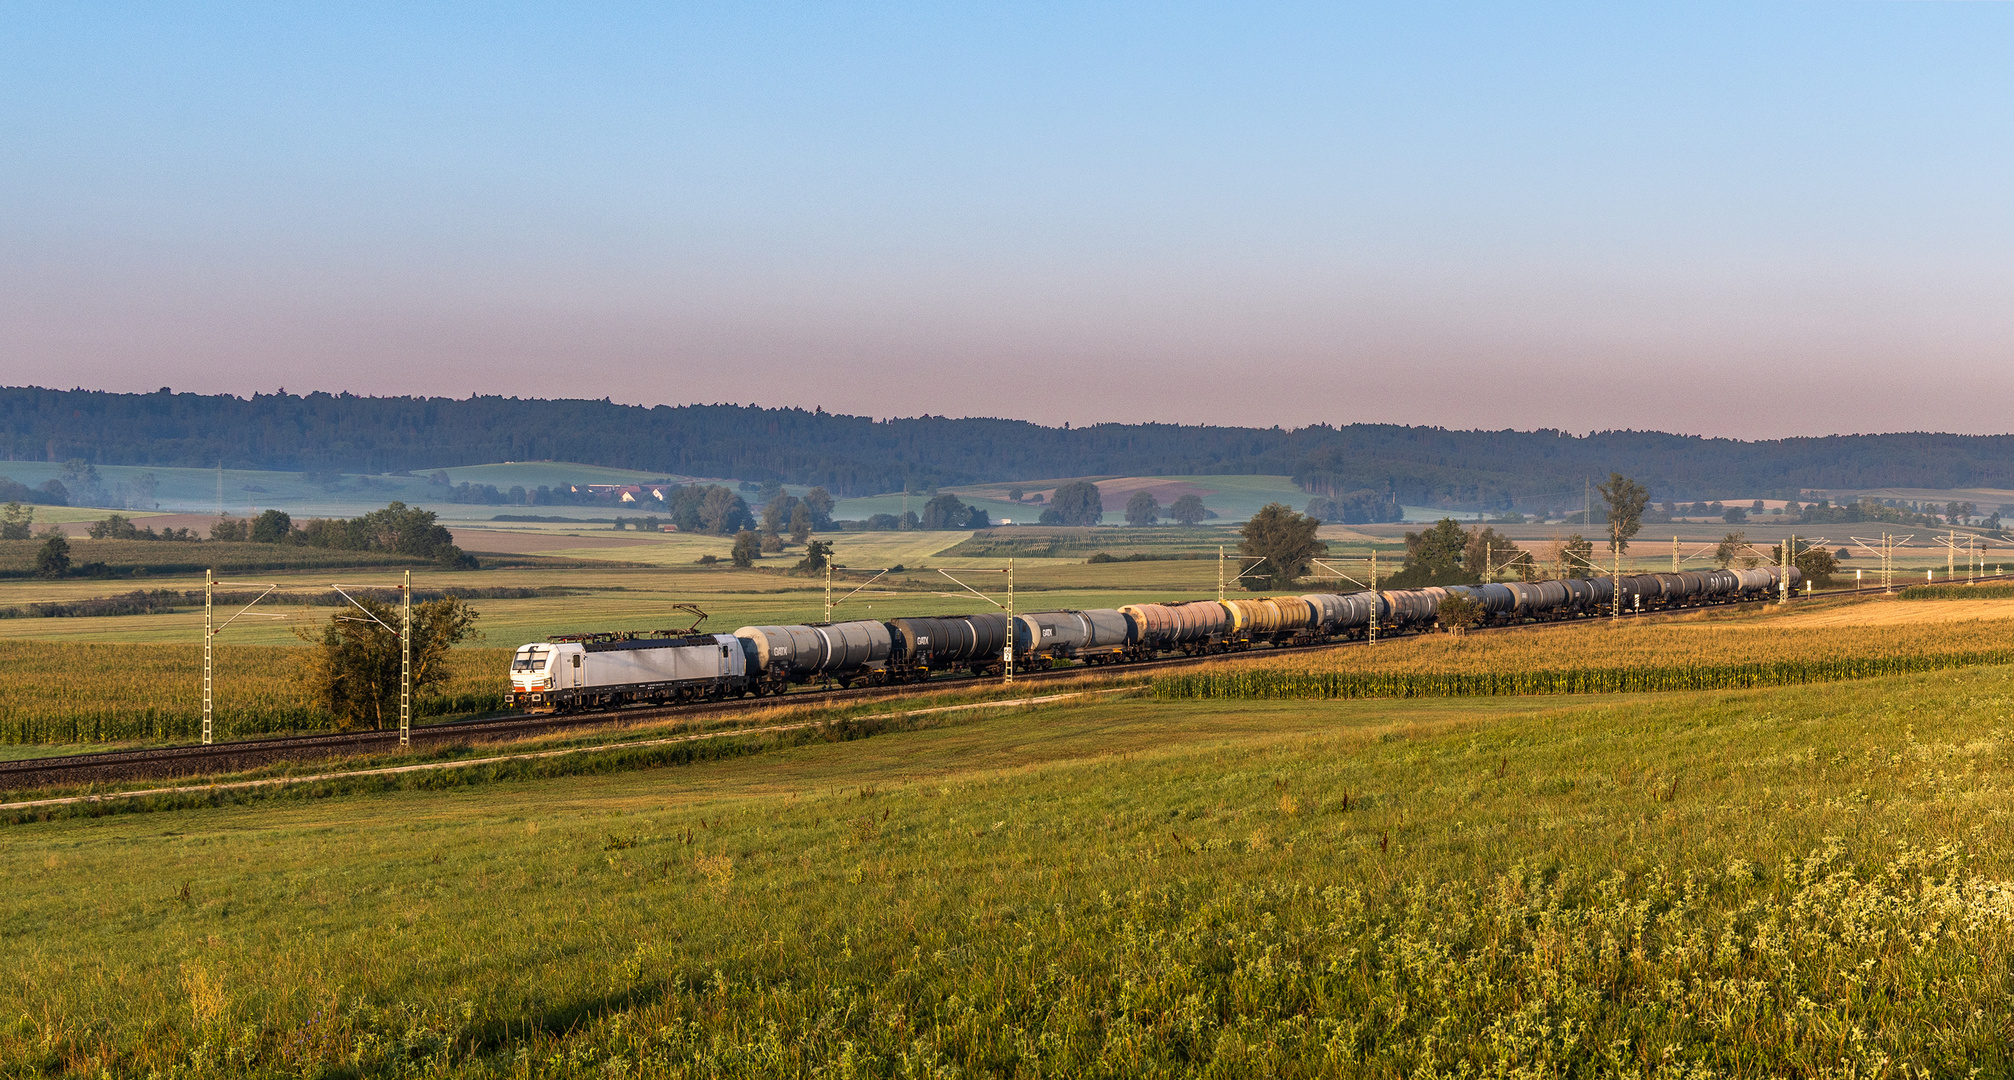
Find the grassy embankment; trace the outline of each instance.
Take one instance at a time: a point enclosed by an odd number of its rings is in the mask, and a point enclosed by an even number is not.
[[[1792,689],[1560,700],[1164,704],[1135,701],[1021,712],[675,769],[13,826],[0,859],[10,882],[0,987],[0,1056],[22,1071],[301,1074],[406,1072],[469,1075],[1420,1075],[1429,1073],[1779,1075],[2006,1072],[2010,1061],[2014,894],[2008,791],[2010,671],[1992,668]]]

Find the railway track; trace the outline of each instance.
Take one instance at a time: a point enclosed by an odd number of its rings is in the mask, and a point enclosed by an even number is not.
[[[279,737],[0,762],[0,791],[232,773],[267,765],[393,751],[399,747],[396,730]],[[506,716],[412,727],[411,746],[420,749],[517,738],[589,727],[617,727],[676,718],[703,718],[786,705],[820,705],[902,698],[909,695],[995,684],[995,677],[947,676],[919,684],[841,689],[808,688],[773,697],[681,706],[644,706],[572,715]],[[1036,684],[1086,676],[1126,677],[1281,653],[1311,653],[1372,646],[1366,641],[1344,641],[1191,657],[1171,657],[1107,667],[1083,666],[1016,674],[1016,682]],[[1543,632],[1588,625],[1602,616],[1479,628],[1470,633]],[[1625,619],[1667,618],[1709,610],[1758,606],[1774,601],[1749,601],[1744,603],[1623,613]],[[1819,593],[1814,600],[1883,594],[1880,586]],[[1979,583],[2014,581],[2014,574],[1981,576]]]

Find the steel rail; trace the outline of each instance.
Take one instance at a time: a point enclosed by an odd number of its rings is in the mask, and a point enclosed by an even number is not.
[[[0,762],[0,790],[235,771],[255,766],[398,748],[399,732],[375,730],[251,739],[140,750],[112,751]],[[698,718],[782,706],[842,704],[985,686],[998,682],[997,676],[943,675],[922,682],[840,689],[810,686],[774,696],[680,705],[645,705],[582,713],[514,715],[413,726],[412,744],[448,745],[523,737],[585,727],[624,726],[676,718]],[[1103,665],[1084,665],[1016,673],[1017,681],[1049,681],[1085,677],[1118,678],[1242,659],[1375,646],[1362,639],[1278,646]],[[1778,602],[1767,598],[1625,612],[1623,618],[1651,619]],[[1594,622],[1593,616],[1472,628],[1470,634],[1557,630]],[[1897,592],[1878,585],[1810,594],[1811,601]],[[1979,576],[1974,584],[2014,581],[2014,574]]]

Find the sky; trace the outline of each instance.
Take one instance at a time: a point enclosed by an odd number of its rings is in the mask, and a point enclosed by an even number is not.
[[[1653,429],[1745,438],[1909,430],[2004,433],[2014,424],[2014,5],[1974,3],[1392,4],[101,4],[13,4],[0,14],[0,384],[246,394],[274,389],[791,405],[868,415],[1010,416],[1051,424],[1154,421],[1272,426],[1389,422],[1467,428]]]

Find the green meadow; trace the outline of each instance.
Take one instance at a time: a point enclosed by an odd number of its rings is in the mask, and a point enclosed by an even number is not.
[[[1196,703],[1139,698],[970,713],[848,741],[750,744],[742,754],[632,771],[361,791],[332,788],[245,804],[7,825],[0,860],[11,887],[0,913],[0,1054],[9,1075],[292,1076],[1691,1076],[2004,1075],[2010,1068],[2014,889],[2009,843],[2010,669],[1987,667],[1793,688],[1561,698]]]

